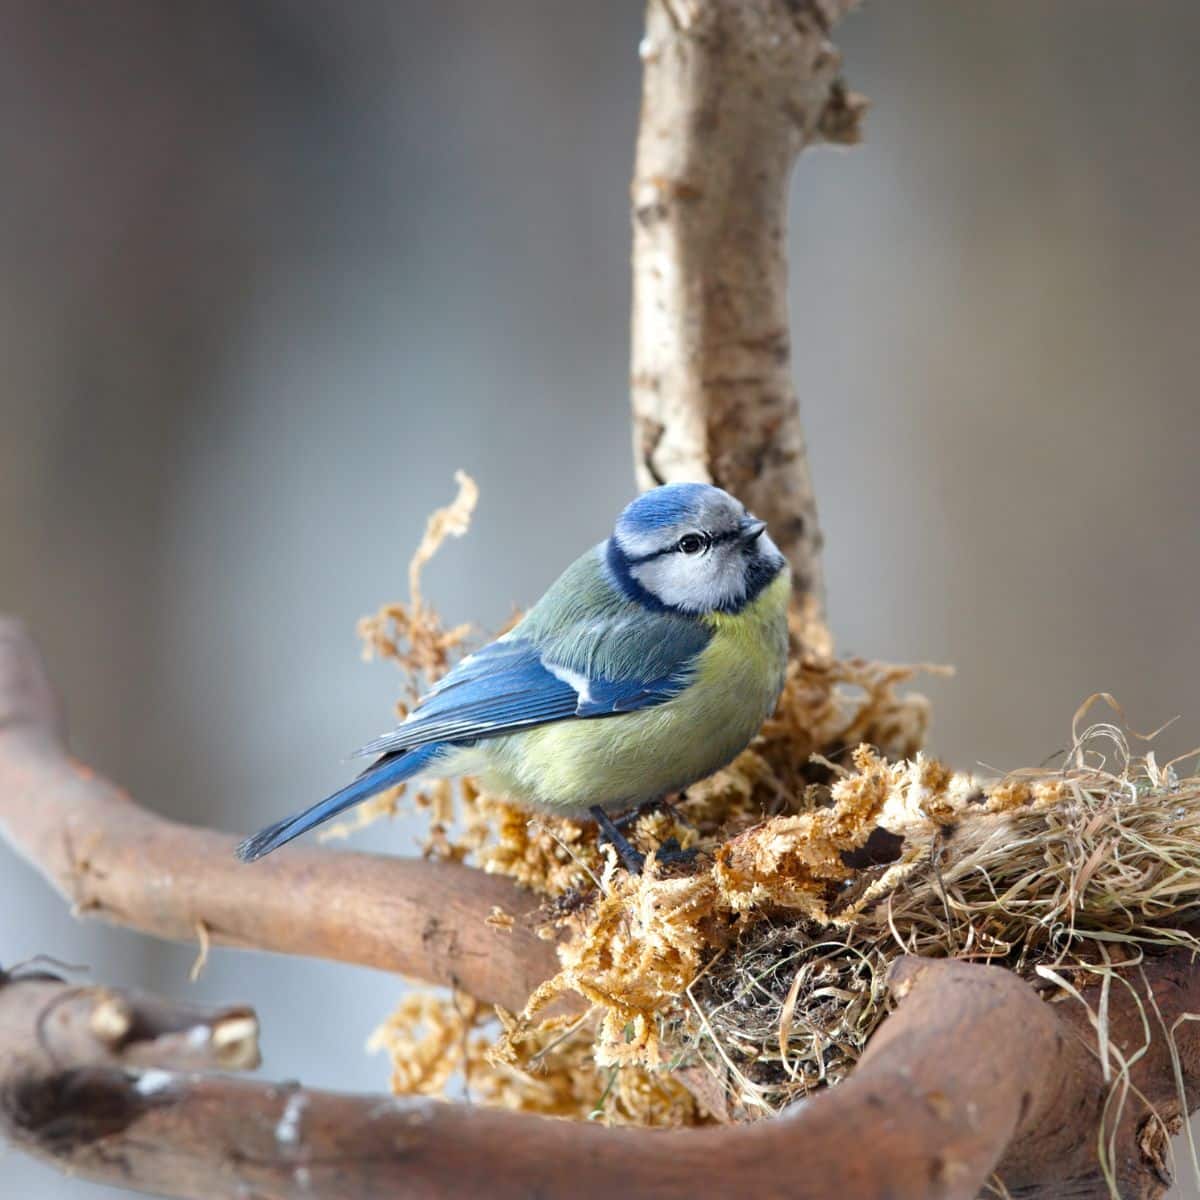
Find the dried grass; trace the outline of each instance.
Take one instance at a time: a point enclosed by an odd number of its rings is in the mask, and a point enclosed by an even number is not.
[[[464,1003],[409,996],[379,1036],[393,1058],[397,1090],[440,1091],[458,1074],[475,1100],[550,1114],[654,1125],[753,1119],[845,1077],[887,1011],[887,967],[900,954],[951,956],[1006,965],[1056,995],[1068,995],[1095,974],[1133,970],[1149,947],[1200,944],[1190,928],[1200,899],[1200,778],[1177,778],[1175,763],[1159,767],[1152,752],[1135,755],[1121,723],[1084,721],[1097,697],[1076,714],[1070,751],[1062,765],[986,780],[952,770],[920,753],[930,710],[922,697],[898,693],[917,669],[835,658],[809,615],[794,618],[792,657],[779,707],[754,744],[729,767],[688,790],[670,810],[639,817],[632,837],[651,858],[642,877],[629,877],[586,825],[524,812],[466,782],[424,790],[415,799],[432,817],[425,853],[474,863],[545,895],[547,932],[560,938],[561,972],[537,991],[522,1014],[499,1013],[499,1037],[488,1038],[490,1014]],[[438,546],[433,534],[410,581],[414,599],[408,606],[390,606],[364,628],[375,653],[426,676],[444,669],[466,632],[444,632],[419,597],[419,568]],[[659,868],[653,853],[670,836],[699,851],[692,865]],[[545,1016],[556,996],[575,992],[591,1005],[584,1017]],[[492,915],[498,936],[505,936],[503,914]]]

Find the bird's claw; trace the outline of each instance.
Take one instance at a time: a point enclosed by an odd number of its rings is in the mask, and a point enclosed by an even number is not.
[[[683,848],[676,837],[671,836],[662,843],[657,850],[655,856],[656,862],[663,865],[690,863],[696,858],[698,851],[697,847]]]
[[[594,806],[589,812],[598,825],[600,839],[612,846],[622,863],[630,874],[640,875],[644,869],[646,856],[637,850],[622,833],[618,823],[611,818],[598,806]],[[671,836],[660,845],[655,853],[655,861],[661,865],[669,865],[692,862],[698,853],[695,848],[683,849],[676,837]]]
[[[645,856],[635,849],[623,834],[617,823],[598,806],[594,806],[588,811],[598,826],[600,840],[608,842],[616,852],[619,858],[630,874],[640,875],[644,868]]]

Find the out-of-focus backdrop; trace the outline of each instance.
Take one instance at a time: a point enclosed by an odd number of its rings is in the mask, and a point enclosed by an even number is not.
[[[30,621],[68,703],[76,752],[164,814],[245,832],[345,780],[344,754],[386,724],[399,681],[390,667],[359,662],[355,618],[403,592],[406,562],[429,509],[449,498],[456,466],[476,476],[483,496],[473,531],[434,562],[426,590],[448,617],[494,628],[606,529],[633,489],[627,415],[628,190],[639,93],[639,3],[270,0],[48,4],[1,0],[0,50],[0,607]],[[843,650],[957,664],[957,678],[927,685],[937,704],[932,747],[961,764],[1035,764],[1064,745],[1077,703],[1100,688],[1117,694],[1137,728],[1183,717],[1161,740],[1166,753],[1200,743],[1198,317],[1200,313],[1200,5],[1166,0],[1136,10],[1114,0],[870,3],[838,32],[851,83],[875,101],[863,148],[806,154],[793,184],[791,235],[794,354],[828,546],[829,608]],[[75,921],[28,867],[0,849],[0,963],[42,952],[91,965],[100,979],[260,1008],[268,1073],[349,1089],[386,1088],[388,1065],[362,1048],[402,984],[365,970],[218,951],[198,984],[187,983],[194,951]],[[4,1194],[48,1200],[116,1196],[8,1157]],[[400,823],[365,834],[363,845],[411,853],[415,830]]]

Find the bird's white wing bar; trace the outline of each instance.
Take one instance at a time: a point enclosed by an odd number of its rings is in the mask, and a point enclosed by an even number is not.
[[[659,704],[681,691],[690,679],[690,658],[680,660],[673,670],[650,679],[640,675],[621,679],[591,678],[585,673],[546,659],[531,641],[510,639],[493,643],[462,662],[421,703],[401,725],[357,750],[356,755],[390,754],[440,742],[459,743],[499,736],[532,726],[575,717],[584,718],[604,716]]]

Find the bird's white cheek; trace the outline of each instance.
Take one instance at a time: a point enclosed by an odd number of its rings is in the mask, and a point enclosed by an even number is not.
[[[746,588],[745,575],[745,565],[739,550],[726,546],[719,551],[721,558],[709,581],[711,589],[709,607],[715,609],[725,605],[738,602],[744,597]]]
[[[730,556],[723,555],[719,558],[670,555],[636,566],[631,573],[637,582],[665,605],[691,612],[707,612],[738,599],[744,592],[744,582],[740,565]]]

